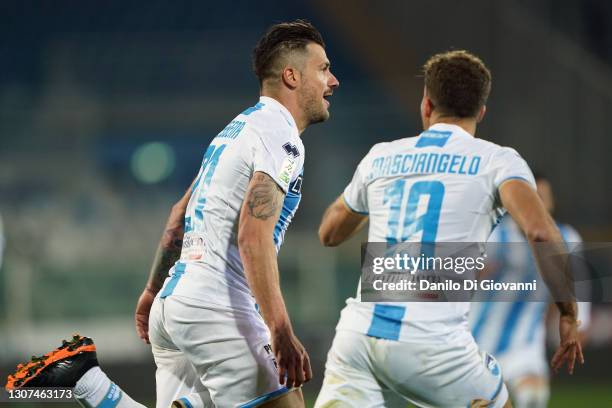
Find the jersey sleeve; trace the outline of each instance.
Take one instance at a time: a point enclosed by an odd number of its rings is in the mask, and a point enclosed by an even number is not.
[[[498,188],[506,181],[514,179],[521,179],[527,182],[535,189],[536,185],[534,177],[531,170],[525,160],[521,157],[517,151],[511,148],[505,147],[499,150],[492,159],[493,163],[492,162],[494,173],[493,180],[496,188]]]
[[[290,184],[297,176],[300,170],[303,157],[303,153],[300,148],[293,140],[292,132],[272,131],[255,134],[253,149],[253,171],[267,173],[280,187],[286,194]]]
[[[361,214],[367,215],[369,212],[367,201],[367,185],[365,171],[367,156],[359,163],[350,183],[345,189],[343,195],[346,205],[354,212]]]

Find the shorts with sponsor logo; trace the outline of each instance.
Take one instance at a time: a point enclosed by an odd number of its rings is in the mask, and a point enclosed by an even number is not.
[[[323,386],[315,404],[315,408],[334,407],[405,407],[408,400],[420,407],[462,407],[477,406],[502,407],[508,399],[508,392],[502,378],[501,370],[495,359],[486,353],[481,353],[470,334],[466,332],[456,343],[432,344],[425,342],[408,342],[372,337],[355,331],[337,330],[335,338],[327,359]],[[482,400],[480,405],[475,404],[475,400]]]
[[[165,298],[157,297],[152,307],[149,322],[149,335],[156,364],[157,407],[169,407],[172,401],[181,399],[193,407],[254,407],[264,402],[281,396],[290,390],[279,384],[278,371],[270,343],[270,333],[262,318],[256,310],[249,311],[202,305],[180,296],[173,295]]]

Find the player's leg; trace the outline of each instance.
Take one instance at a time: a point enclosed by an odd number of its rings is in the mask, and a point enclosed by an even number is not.
[[[149,319],[149,337],[156,366],[156,408],[169,408],[175,401],[175,406],[183,408],[208,408],[213,406],[209,393],[201,382],[195,368],[172,341],[164,326],[164,300],[156,298],[151,308]]]
[[[105,373],[99,367],[96,354],[96,348],[92,339],[76,335],[69,341],[63,341],[60,347],[40,357],[33,357],[30,362],[18,366],[15,374],[9,376],[6,388],[11,389],[26,387],[60,387],[73,388],[76,401],[84,407],[93,407],[103,404],[108,407],[127,408],[139,408],[144,406],[136,402],[117,385],[111,381]]]
[[[546,408],[550,397],[550,391],[548,379],[546,377],[535,375],[527,375],[508,382],[509,389],[516,408]]]
[[[201,382],[196,371],[180,350],[164,349],[154,345],[152,347],[156,365],[157,367],[155,376],[156,380],[156,408],[166,408],[170,407],[172,403],[176,401],[178,406],[182,406],[190,408],[206,408],[213,407],[208,391]]]
[[[82,376],[76,384],[74,391],[74,396],[77,402],[83,407],[88,408],[102,406],[106,406],[120,408],[145,408],[145,406],[135,401],[116,384],[110,380],[106,374],[98,367],[94,367]]]
[[[359,333],[341,330],[337,331],[327,358],[323,385],[315,403],[315,408],[400,407],[406,407],[407,401],[377,381],[373,374],[371,362],[371,344],[374,339]]]
[[[485,353],[481,353],[467,331],[463,337],[460,332],[451,339],[440,342],[440,339],[434,339],[430,342],[403,342],[379,339],[373,348],[373,364],[379,380],[395,391],[419,406],[453,407],[458,405],[478,407],[501,408],[508,402],[508,391],[503,381],[499,364],[493,357]]]
[[[258,405],[252,405],[261,408],[303,408],[305,405],[301,388],[294,388],[290,392],[284,393],[277,398],[271,399]]]
[[[550,394],[548,375],[548,366],[545,354],[545,349],[543,343],[533,342],[531,344],[512,347],[507,350],[502,354],[496,356],[504,371],[504,377],[515,407],[520,408],[530,407],[537,408],[546,408]]]
[[[164,304],[165,327],[174,344],[181,350],[196,370],[201,382],[210,393],[210,397],[216,407],[234,407],[239,406],[252,407],[275,401],[283,402],[301,400],[294,391],[283,386],[278,381],[278,371],[270,343],[270,334],[261,317],[254,309],[250,311],[206,307],[194,304],[188,299],[173,296],[165,299]]]
[[[478,400],[474,400],[470,403],[469,408],[488,408],[492,405],[490,405],[490,401],[477,399]],[[503,406],[503,408],[513,408],[513,407],[511,402],[509,398]]]

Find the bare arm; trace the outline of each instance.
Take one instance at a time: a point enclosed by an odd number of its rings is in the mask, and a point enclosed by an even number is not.
[[[184,232],[184,222],[187,206],[191,195],[193,183],[183,196],[172,208],[159,244],[157,249],[146,286],[146,289],[150,290],[156,294],[161,288],[170,268],[176,263],[180,257]]]
[[[547,285],[555,297],[557,306],[560,312],[560,325],[561,345],[553,357],[552,364],[556,370],[567,360],[570,373],[572,373],[576,356],[582,364],[584,360],[577,332],[577,305],[573,296],[573,284],[568,265],[568,257],[559,255],[566,253],[566,248],[559,230],[538,196],[536,191],[525,181],[513,179],[505,182],[500,186],[499,191],[502,203],[523,231],[531,246],[540,271]],[[547,243],[544,251],[535,244],[541,242]],[[552,254],[557,256],[546,256]]]
[[[146,285],[138,300],[135,315],[135,320],[137,333],[140,338],[147,343],[149,343],[148,332],[148,322],[150,310],[155,297],[161,288],[170,268],[173,266],[180,257],[184,230],[184,221],[186,209],[192,193],[193,183],[183,196],[172,208],[159,244],[153,262]]]
[[[281,211],[285,194],[271,177],[261,172],[255,172],[249,184],[240,214],[238,241],[239,250],[246,277],[264,319],[272,334],[272,344],[279,366],[279,382],[284,383],[286,373],[288,386],[298,386],[312,377],[308,355],[294,334],[281,291],[276,251],[273,239],[273,232]]]
[[[274,181],[267,174],[256,172],[249,185],[240,215],[238,242],[241,257],[247,279],[265,320],[271,330],[283,326],[291,326],[281,292],[276,252],[272,238],[275,225],[280,215],[284,194]]]
[[[359,214],[351,210],[346,204],[342,195],[328,207],[323,216],[319,229],[319,239],[324,246],[336,246],[347,240],[360,230],[364,226],[368,219],[368,215]]]

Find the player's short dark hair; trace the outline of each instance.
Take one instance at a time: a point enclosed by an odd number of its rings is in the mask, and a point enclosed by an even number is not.
[[[278,66],[283,57],[294,51],[304,51],[309,43],[315,43],[325,47],[322,37],[318,30],[309,22],[305,20],[299,19],[294,21],[281,23],[272,25],[258,42],[253,52],[253,69],[261,84],[264,80],[278,76],[282,67]]]
[[[464,50],[457,50],[434,55],[424,64],[424,78],[427,94],[436,109],[443,114],[461,118],[477,116],[481,107],[485,105],[491,88],[491,74],[480,58]]]

